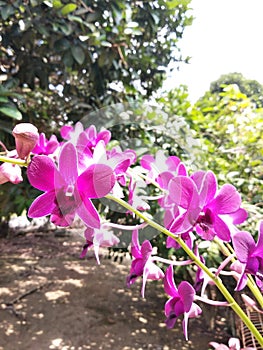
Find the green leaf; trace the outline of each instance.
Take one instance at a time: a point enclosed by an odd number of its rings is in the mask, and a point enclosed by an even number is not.
[[[71,68],[73,64],[73,59],[72,54],[70,50],[68,50],[63,56],[62,60],[66,67]]]
[[[3,96],[0,96],[0,102],[3,103],[7,103],[8,102],[8,98]]]
[[[15,13],[15,10],[13,6],[12,5],[8,5],[4,7],[1,10],[1,15],[3,20],[9,19],[7,18]]]
[[[83,64],[83,63],[85,59],[85,53],[83,49],[79,46],[73,46],[71,49],[72,54],[75,60],[79,65]]]
[[[63,6],[63,2],[62,4],[60,0],[53,0],[53,7],[57,9],[59,9]]]
[[[22,115],[20,111],[16,108],[11,106],[3,106],[1,107],[0,108],[0,112],[7,116],[17,120],[21,120],[22,119]]]
[[[68,4],[64,6],[63,7],[61,10],[61,14],[64,16],[76,10],[77,6],[76,4],[71,3],[69,4]]]
[[[67,39],[63,38],[58,40],[57,40],[54,45],[55,49],[58,51],[67,51],[65,50],[69,49],[70,45],[69,41]]]

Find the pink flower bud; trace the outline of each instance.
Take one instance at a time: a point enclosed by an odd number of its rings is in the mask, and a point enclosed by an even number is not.
[[[7,182],[11,182],[15,184],[22,182],[23,180],[21,172],[21,168],[17,165],[8,163],[3,163],[0,167],[0,184],[6,183]]]
[[[18,155],[21,159],[25,159],[30,153],[38,142],[39,136],[37,128],[33,125],[29,123],[19,123],[21,124],[17,124],[13,130],[13,136],[15,137],[16,147],[16,148]]]

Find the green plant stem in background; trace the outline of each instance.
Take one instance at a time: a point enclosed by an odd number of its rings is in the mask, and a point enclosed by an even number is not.
[[[193,261],[196,265],[200,267],[211,279],[215,284],[223,295],[229,304],[229,305],[248,328],[253,335],[257,340],[263,348],[263,338],[255,326],[249,318],[241,308],[232,296],[224,285],[219,277],[214,275],[209,269],[209,268],[200,261],[196,255],[192,252],[181,238],[176,236],[168,230],[162,226],[155,222],[133,207],[123,200],[115,197],[109,194],[105,197],[112,200],[121,205],[128,210],[132,212],[144,221],[148,223],[152,227],[170,237],[174,239],[182,248]]]
[[[29,162],[19,159],[11,158],[4,156],[0,156],[0,162],[4,162],[13,164],[26,167],[28,166]]]

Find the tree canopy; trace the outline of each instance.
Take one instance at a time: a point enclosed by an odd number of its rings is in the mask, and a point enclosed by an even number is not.
[[[149,96],[161,86],[168,66],[171,61],[182,61],[177,41],[182,37],[185,26],[190,25],[193,20],[188,11],[190,0],[179,1],[175,0],[166,1],[162,0],[147,1],[131,0],[93,0],[73,0],[69,1],[57,0],[16,0],[11,2],[0,1],[0,32],[0,54],[1,64],[0,77],[4,84],[0,92],[0,104],[1,119],[6,116],[18,119],[23,115],[28,121],[43,120],[43,126],[47,127],[47,120],[59,121],[67,118],[74,121],[78,120],[93,109],[142,95]]]
[[[250,79],[245,78],[241,73],[233,72],[235,73],[224,74],[220,76],[217,80],[211,83],[210,88],[211,93],[219,93],[223,92],[225,86],[230,85],[236,84],[238,87],[241,93],[245,94],[248,97],[255,103],[258,108],[263,107],[263,85],[256,80]]]

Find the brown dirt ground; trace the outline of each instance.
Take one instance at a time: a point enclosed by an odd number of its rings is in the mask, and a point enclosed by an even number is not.
[[[167,329],[164,323],[163,305],[167,299],[163,292],[163,288],[161,282],[148,282],[146,289],[146,299],[141,298],[140,293],[141,284],[138,280],[135,285],[128,289],[125,282],[129,269],[130,258],[126,257],[121,263],[110,260],[105,256],[101,256],[101,265],[97,265],[91,250],[86,259],[80,259],[79,255],[83,243],[78,232],[73,230],[63,235],[53,232],[28,232],[27,234],[14,236],[0,240],[0,350],[39,350],[52,349],[71,350],[98,349],[131,350],[135,349],[174,350],[189,349],[204,350],[209,348],[208,343],[212,341],[227,342],[228,336],[225,330],[223,318],[217,318],[213,331],[209,331],[204,317],[190,320],[189,327],[190,341],[186,342],[183,336],[180,323],[172,330]]]

